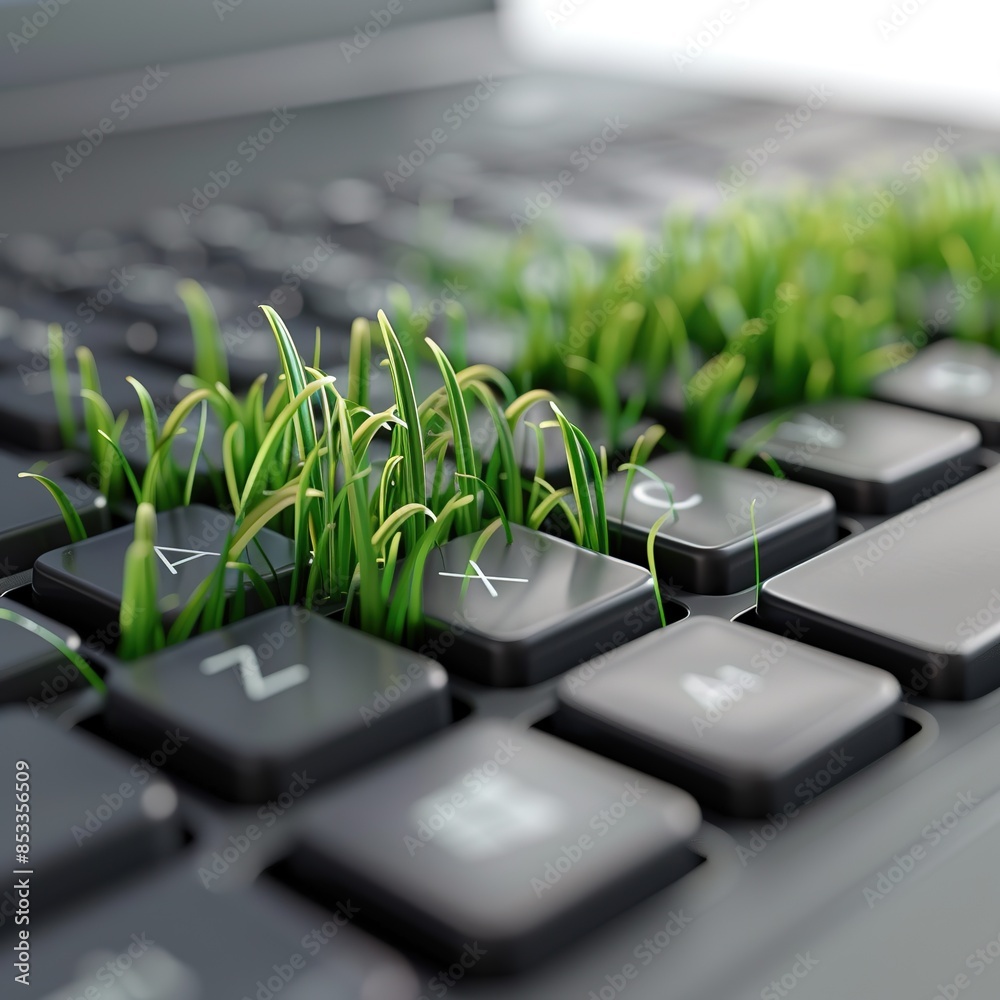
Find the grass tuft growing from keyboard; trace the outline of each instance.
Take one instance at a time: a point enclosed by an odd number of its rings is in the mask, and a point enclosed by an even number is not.
[[[562,412],[550,391],[537,389],[518,397],[509,379],[497,369],[478,364],[456,371],[446,353],[429,337],[424,342],[440,373],[442,386],[420,402],[415,393],[408,354],[385,314],[380,311],[376,330],[363,318],[353,324],[346,386],[300,356],[283,321],[273,309],[262,305],[274,335],[281,372],[270,391],[263,374],[240,400],[227,385],[219,328],[206,295],[194,285],[183,289],[198,347],[196,373],[186,378],[190,391],[161,421],[141,383],[133,379],[145,434],[145,470],[137,473],[119,444],[127,415],[113,414],[101,395],[98,368],[85,348],[78,349],[87,439],[103,487],[122,509],[130,503],[135,511],[134,538],[126,554],[118,655],[129,660],[240,617],[245,578],[267,607],[275,603],[266,583],[241,555],[264,527],[276,528],[293,539],[295,551],[289,598],[315,608],[342,604],[344,617],[372,633],[399,642],[418,640],[423,625],[421,593],[424,565],[434,549],[453,535],[508,530],[510,522],[537,528],[556,509],[567,519],[577,543],[607,553],[608,533],[603,501],[607,459]],[[190,503],[210,409],[224,429],[217,502],[236,516],[219,560],[169,628],[164,626],[155,552],[156,511]],[[544,447],[532,476],[521,475],[512,432],[529,408],[548,399],[565,450],[572,485],[557,489],[546,480]],[[367,405],[376,349],[392,381],[393,404],[378,412]],[[495,440],[487,455],[476,446],[469,415],[476,406],[485,413]],[[184,467],[173,460],[173,445],[197,413],[194,455]],[[658,434],[636,441],[632,456],[644,456]],[[236,571],[238,588],[227,598],[226,571]],[[388,447],[384,458],[371,454],[376,440]],[[67,514],[57,486],[43,482]],[[72,524],[73,539],[83,538],[82,525]]]
[[[541,385],[584,398],[601,406],[613,447],[631,415],[644,408],[656,413],[669,374],[682,386],[685,447],[696,454],[725,460],[730,430],[746,416],[834,396],[864,396],[874,376],[905,361],[938,332],[985,342],[1000,350],[1000,265],[993,262],[1000,239],[1000,165],[994,159],[966,168],[940,163],[899,192],[897,183],[841,183],[831,188],[732,198],[708,215],[672,210],[658,237],[625,236],[615,251],[602,256],[563,241],[540,221],[515,238],[500,236],[482,244],[441,238],[441,210],[434,214],[434,241],[426,240],[423,269],[438,283],[448,279],[470,289],[462,299],[469,316],[504,326],[518,342],[517,359],[510,373],[519,392]]]

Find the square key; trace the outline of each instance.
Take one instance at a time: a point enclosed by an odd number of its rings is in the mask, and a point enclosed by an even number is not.
[[[182,846],[183,834],[175,789],[161,775],[89,734],[78,730],[66,731],[48,718],[35,718],[26,708],[6,707],[0,710],[0,755],[9,774],[8,794],[0,798],[0,821],[8,839],[8,867],[29,870],[32,917],[52,914],[53,908],[79,893],[101,889],[107,882],[141,871]],[[171,753],[183,752],[183,733],[161,733],[158,746]],[[23,832],[15,825],[27,822],[28,830]],[[28,845],[25,855],[18,852],[21,844]]]
[[[893,710],[901,694],[899,683],[888,673],[749,626],[698,615],[622,647],[598,673],[587,663],[566,675],[559,684],[556,731],[689,790],[706,806],[736,816],[757,816],[809,801],[823,790],[885,754],[902,739],[902,717]]]
[[[848,539],[823,553],[764,582],[756,611],[767,624],[777,626],[791,617],[808,623],[807,642],[890,670],[909,691],[934,699],[976,699],[1000,686],[1000,582],[996,571],[1000,561],[1000,535],[993,529],[1000,492],[1000,468],[994,467],[946,492]]]
[[[899,512],[975,473],[975,455],[982,441],[979,431],[971,423],[868,399],[843,399],[813,403],[793,410],[758,447],[772,456],[790,478],[829,490],[842,509],[863,514],[889,514]],[[733,433],[729,443],[735,450],[769,425],[776,414],[766,414],[742,423]]]
[[[88,684],[77,668],[46,640],[14,622],[0,618],[0,702],[26,701],[33,710],[50,705],[61,695]],[[0,609],[11,611],[54,633],[73,650],[79,650],[82,642],[76,632],[30,608],[3,596],[0,600]]]
[[[226,798],[258,802],[286,791],[297,775],[321,782],[363,765],[446,725],[451,720],[447,675],[438,663],[299,607],[282,606],[108,670],[106,716],[109,728],[142,754],[159,741],[164,730],[178,725],[188,736],[184,754],[171,759],[178,773]]]
[[[978,427],[987,446],[1000,445],[1000,354],[990,345],[945,338],[919,351],[911,361],[879,376],[873,381],[872,392],[878,399],[969,421]]]
[[[419,991],[415,971],[401,955],[351,925],[359,910],[353,900],[343,899],[326,911],[305,901],[265,878],[231,892],[210,891],[198,876],[195,861],[186,859],[146,873],[123,888],[99,896],[30,932],[32,962],[29,996],[45,1000],[342,1000],[417,1000]]]
[[[700,827],[700,811],[690,795],[543,733],[492,720],[470,720],[338,786],[313,804],[290,860],[292,874],[330,898],[356,893],[363,907],[443,958],[460,952],[465,942],[476,941],[484,952],[476,972],[509,971],[525,967],[685,874],[695,860],[686,845]]]
[[[471,558],[479,534],[457,537],[430,554],[423,578],[423,602],[433,649],[450,672],[496,687],[537,684],[600,652],[600,645],[616,645],[657,626],[653,579],[647,571],[617,558],[595,553],[563,540],[519,525],[511,525],[513,544],[508,546],[503,529],[494,532],[477,558]],[[469,577],[464,598],[462,591],[465,576]]]
[[[86,636],[117,621],[122,597],[124,558],[134,536],[133,525],[128,525],[42,555],[35,563],[32,581],[36,602],[44,612],[78,627]],[[155,551],[158,580],[158,594],[165,624],[170,625],[203,580],[213,572],[233,519],[231,515],[209,507],[195,504],[158,513]],[[267,559],[253,542],[239,557],[258,572],[279,600],[285,599],[295,552],[292,540],[265,527],[255,536]],[[247,614],[261,609],[260,602],[250,582],[244,578]],[[238,570],[226,570],[227,594],[236,592]]]
[[[0,372],[0,434],[20,446],[45,451],[56,451],[64,446],[48,367],[43,370],[22,375],[15,372]],[[127,409],[131,414],[141,413],[139,398],[126,377],[130,375],[138,379],[148,390],[158,408],[169,410],[187,392],[177,384],[176,376],[164,368],[133,359],[121,358],[108,354],[98,359],[98,372],[103,396],[115,414]],[[69,376],[72,408],[79,426],[83,427],[83,404],[80,395],[80,379],[74,365],[70,362]]]
[[[645,465],[662,483],[636,472],[622,520],[626,475],[618,472],[607,479],[605,493],[609,528],[620,542],[621,555],[645,566],[648,533],[656,521],[673,507],[674,515],[660,527],[653,547],[659,576],[696,594],[730,594],[755,585],[755,565],[750,510],[753,500],[762,576],[777,572],[833,544],[837,537],[836,510],[832,496],[820,489],[681,453],[653,458]],[[620,551],[613,540],[611,552]]]
[[[42,484],[27,478],[18,478],[20,473],[30,470],[33,463],[28,459],[0,451],[0,563],[0,577],[6,577],[30,568],[38,556],[69,541],[69,534],[57,504]],[[100,532],[108,526],[107,502],[102,495],[83,483],[48,475],[61,487],[80,517],[89,535]]]

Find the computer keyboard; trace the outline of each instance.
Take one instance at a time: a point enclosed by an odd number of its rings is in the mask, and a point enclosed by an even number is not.
[[[166,410],[194,357],[175,283],[182,274],[202,282],[219,313],[235,388],[277,368],[271,333],[257,319],[256,303],[271,300],[308,358],[317,322],[323,330],[321,365],[343,372],[352,317],[379,308],[418,245],[415,194],[383,195],[376,176],[321,193],[305,185],[276,186],[252,204],[214,204],[189,228],[159,210],[124,232],[91,232],[63,242],[15,234],[1,245],[0,304],[14,313],[0,323],[0,443],[19,452],[0,455],[1,606],[24,612],[93,659],[108,689],[100,696],[44,641],[0,619],[0,745],[4,762],[31,764],[33,993],[41,997],[266,998],[651,998],[837,997],[835,971],[850,963],[858,997],[930,997],[988,937],[981,914],[997,913],[1000,721],[994,517],[996,431],[994,354],[942,339],[875,386],[879,400],[810,404],[784,416],[766,449],[787,478],[677,454],[655,456],[634,480],[623,517],[624,475],[609,480],[610,557],[580,549],[556,523],[496,533],[472,564],[469,538],[452,539],[428,560],[422,593],[431,628],[416,650],[391,645],[320,613],[279,606],[125,666],[113,656],[124,551],[133,531],[86,483],[86,461],[68,462],[53,404],[40,322],[78,323],[74,341],[93,350],[111,406],[138,411],[125,375],[137,375]],[[217,480],[222,430],[210,421],[196,503],[157,517],[158,571],[165,590],[189,595],[204,578],[231,524]],[[465,179],[446,238],[486,240],[546,164],[544,151],[499,151],[470,176],[442,153],[438,174]],[[683,182],[662,169],[663,146],[648,135],[622,150],[600,184],[629,194],[652,220],[651,193]],[[93,537],[70,545],[51,499],[18,473],[58,452],[65,486]],[[519,330],[469,333],[469,361],[516,356]],[[646,533],[672,501],[676,512],[654,539],[668,625],[662,630],[646,564]],[[647,410],[680,434],[681,386],[672,380]],[[0,891],[0,938],[16,939],[16,875]],[[292,543],[265,530],[265,561],[286,581]],[[588,405],[567,400],[566,413],[599,439],[607,424]],[[569,482],[564,457],[555,444],[545,450],[550,481]],[[14,832],[14,795],[0,797],[0,829]],[[568,205],[570,223],[592,236],[595,219]],[[1000,962],[975,976],[984,995],[996,984]],[[523,435],[518,460],[533,469],[535,436]],[[764,584],[756,593],[751,504]],[[287,270],[312,258],[316,271],[296,283]],[[733,448],[762,427],[759,421],[736,428]],[[131,276],[104,304],[114,269]],[[422,393],[441,383],[424,371]]]

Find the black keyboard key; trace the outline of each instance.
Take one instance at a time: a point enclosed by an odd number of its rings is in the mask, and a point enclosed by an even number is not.
[[[615,542],[620,540],[622,556],[646,566],[648,533],[656,521],[673,508],[675,514],[659,528],[653,549],[659,575],[694,593],[713,594],[733,593],[754,585],[755,575],[751,504],[757,533],[762,576],[770,575],[811,555],[833,543],[837,536],[835,503],[829,493],[813,487],[681,453],[653,457],[645,466],[657,479],[635,472],[622,521],[627,475],[621,472],[608,477],[605,493],[609,528],[613,533],[612,552],[619,552]]]
[[[990,346],[957,340],[942,340],[918,352],[912,361],[880,376],[873,383],[872,394],[885,401],[930,411],[972,422],[979,428],[985,444],[993,446],[1000,444],[1000,355]]]
[[[15,371],[0,372],[0,434],[19,445],[42,451],[54,451],[64,447],[52,387],[50,371],[46,368],[23,375]],[[177,376],[167,369],[138,360],[110,355],[101,356],[97,365],[102,395],[115,414],[127,409],[132,415],[141,413],[139,399],[134,388],[125,379],[132,375],[145,386],[160,411],[167,411],[187,393],[177,382]],[[74,361],[69,361],[71,404],[78,427],[83,428],[83,404],[80,394],[80,382]]]
[[[493,721],[469,721],[346,782],[315,803],[290,860],[292,872],[332,898],[345,891],[359,896],[361,907],[406,930],[409,938],[444,956],[458,954],[466,942],[476,941],[484,952],[475,972],[508,971],[527,966],[680,876],[691,867],[692,857],[685,845],[701,824],[698,807],[688,794],[544,734]]]
[[[542,477],[551,485],[558,488],[570,485],[571,479],[562,431],[559,426],[540,427],[545,423],[556,423],[556,416],[549,402],[543,400],[529,407],[513,429],[514,455],[522,472],[530,484],[537,471],[540,457],[544,459]],[[569,420],[583,431],[597,450],[600,443],[608,444],[603,418],[598,412],[587,410],[569,399],[559,401],[560,409]],[[495,433],[490,425],[484,453],[489,454],[495,441]],[[537,426],[541,430],[543,455],[539,452]]]
[[[974,699],[1000,685],[1000,595],[996,570],[1000,562],[1000,541],[992,528],[1000,495],[1000,469],[992,469],[943,494],[874,527],[765,582],[757,609],[766,622],[777,624],[799,618],[808,625],[807,641],[892,671],[909,690],[935,698]]]
[[[54,703],[59,696],[87,684],[77,668],[58,651],[51,643],[16,623],[0,618],[0,702],[25,701],[35,714]],[[0,600],[0,608],[17,614],[55,634],[72,650],[79,650],[81,644],[79,636],[70,628],[3,596]]]
[[[819,792],[875,760],[901,741],[903,719],[893,709],[901,694],[899,684],[890,674],[764,631],[720,619],[697,616],[647,636],[615,651],[599,671],[587,663],[565,675],[559,686],[558,731],[600,751],[685,788],[707,806],[737,816],[757,816],[810,802]]]
[[[134,537],[134,526],[126,525],[103,534],[44,554],[35,562],[32,581],[36,602],[42,610],[79,628],[86,636],[117,623],[122,596],[124,557]],[[233,521],[232,515],[201,505],[197,504],[158,513],[155,549],[159,598],[165,624],[171,624],[199,585],[213,572]],[[294,558],[293,541],[265,527],[237,560],[248,563],[263,579],[279,601],[285,598]],[[244,574],[247,613],[261,609],[260,599]],[[227,593],[234,594],[239,571],[230,568],[225,574]]]
[[[976,470],[975,455],[981,441],[979,431],[969,423],[876,401],[856,399],[813,403],[792,412],[758,448],[770,454],[790,478],[830,490],[840,508],[857,513],[894,514],[968,477]],[[740,424],[730,440],[735,449],[773,421],[775,415],[765,415]]]
[[[80,731],[67,732],[44,718],[35,719],[27,709],[8,707],[0,710],[0,752],[10,775],[9,793],[0,802],[0,821],[9,838],[9,866],[29,871],[31,902],[47,914],[53,905],[143,868],[180,847],[183,840],[176,791],[152,766],[148,767]],[[185,736],[176,732],[161,733],[159,746],[182,754]],[[28,852],[19,858],[17,844],[28,843]],[[15,795],[14,781],[27,786]],[[28,830],[22,831],[14,824],[28,823]],[[27,832],[27,839],[17,839],[17,832]]]
[[[6,577],[30,568],[38,556],[69,541],[69,533],[56,502],[41,483],[27,478],[19,478],[19,473],[29,471],[33,464],[30,460],[0,451],[0,495],[4,499],[0,511],[0,577]],[[106,499],[102,495],[81,482],[46,475],[44,469],[40,474],[53,479],[68,497],[89,535],[104,531],[109,523]]]
[[[114,308],[122,313],[141,319],[149,320],[168,326],[172,324],[187,323],[188,317],[187,310],[177,290],[182,274],[174,268],[155,264],[141,264],[131,268],[131,279],[121,294],[115,298]],[[238,314],[243,303],[237,293],[209,281],[201,281],[220,321]],[[184,276],[203,277],[186,271]]]
[[[673,366],[657,379],[653,392],[648,392],[648,375],[643,369],[632,367],[623,371],[618,381],[619,393],[625,401],[637,393],[641,393],[645,399],[644,412],[650,414],[665,427],[670,434],[679,438],[684,435],[686,402],[683,381],[677,368]]]
[[[254,306],[244,315],[220,325],[232,386],[247,388],[263,373],[271,376],[269,386],[273,387],[281,370],[281,363],[274,334],[263,312]],[[327,321],[308,316],[286,317],[277,306],[301,356],[308,365],[312,366],[315,350],[315,332],[318,325],[321,332],[320,367],[324,371],[347,362],[349,355],[349,341],[346,330],[335,328]],[[150,352],[151,357],[184,372],[192,372],[194,365],[194,346],[190,330],[183,327],[174,327],[160,332],[155,345]],[[262,295],[259,301],[267,302],[268,298]]]
[[[512,524],[513,544],[508,546],[503,530],[494,532],[477,558],[471,558],[478,535],[465,535],[447,542],[429,557],[423,575],[423,605],[432,637],[428,645],[451,672],[494,686],[530,685],[541,682],[598,653],[604,645],[617,645],[657,626],[653,579],[647,571],[618,559],[586,550],[567,541]],[[469,577],[464,597],[462,591],[466,573]]]
[[[360,766],[446,725],[451,718],[447,676],[440,664],[299,607],[279,607],[109,671],[106,713],[109,727],[140,751],[165,729],[179,725],[189,737],[184,754],[174,759],[180,773],[226,798],[259,802],[286,790],[300,771],[321,782]]]
[[[193,498],[208,503],[231,503],[224,483],[223,466],[223,431],[216,411],[209,406],[206,410],[205,431],[200,450],[192,493]],[[144,419],[140,416],[127,419],[118,442],[140,484],[149,465]],[[169,451],[176,465],[186,475],[193,458],[201,421],[201,404],[182,421],[183,432],[176,435],[171,442]],[[159,416],[161,427],[169,412],[161,412]]]
[[[350,925],[359,908],[346,898],[326,911],[305,903],[266,879],[229,893],[210,892],[200,884],[190,861],[170,866],[39,929],[31,928],[31,994],[61,1000],[233,1000],[243,997],[275,1000],[417,1000],[417,981],[411,966],[398,954]]]

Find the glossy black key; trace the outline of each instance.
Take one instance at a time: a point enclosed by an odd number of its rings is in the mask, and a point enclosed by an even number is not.
[[[87,684],[77,668],[46,640],[10,620],[0,618],[0,702],[26,701],[35,712],[53,703],[59,696]],[[82,644],[76,632],[62,624],[5,597],[0,599],[0,608],[17,614],[54,633],[73,650],[78,650]]]
[[[275,337],[263,313],[255,307],[245,314],[220,325],[232,385],[247,388],[262,374],[270,374],[272,388],[281,368]],[[314,354],[316,327],[321,327],[320,366],[324,371],[347,362],[349,353],[349,342],[344,329],[332,329],[330,323],[306,316],[287,318],[283,315],[284,320],[302,357],[311,365]],[[155,345],[149,352],[151,357],[184,372],[192,371],[194,363],[194,345],[189,328],[171,327],[160,332]]]
[[[1000,585],[996,574],[1000,559],[1000,540],[992,529],[1000,496],[1000,469],[992,469],[850,539],[764,583],[757,610],[771,624],[799,618],[808,625],[807,641],[892,671],[907,689],[936,698],[966,699],[978,697],[1000,685]]]
[[[109,671],[106,716],[110,729],[139,751],[165,729],[179,725],[189,737],[184,754],[175,759],[180,773],[226,798],[257,802],[285,791],[301,771],[313,781],[323,781],[360,766],[446,725],[451,718],[447,676],[440,664],[301,608],[279,607]]]
[[[27,876],[33,916],[52,913],[52,905],[138,870],[181,847],[182,839],[177,796],[173,786],[150,766],[125,755],[84,732],[64,730],[46,718],[34,718],[28,709],[7,707],[0,710],[0,752],[10,772],[9,794],[0,801],[0,820],[10,839],[9,866],[33,872]],[[183,753],[184,733],[161,732],[159,746]],[[28,853],[19,856],[16,844],[28,843]],[[28,775],[16,781],[28,787],[15,789],[15,772]],[[26,832],[14,825],[27,822]]]
[[[991,346],[958,340],[942,340],[918,352],[913,360],[878,377],[873,383],[872,394],[885,401],[934,412],[968,421],[979,427],[985,445],[1000,445],[1000,356]]]
[[[755,577],[751,507],[753,503],[762,575],[769,575],[812,555],[836,541],[837,534],[835,505],[831,494],[813,487],[680,453],[652,458],[645,467],[661,481],[635,473],[622,520],[627,475],[618,472],[607,479],[605,492],[609,527],[613,533],[612,552],[617,552],[616,540],[620,540],[622,555],[644,566],[647,562],[646,547],[648,534],[655,522],[673,507],[674,513],[658,530],[654,551],[659,575],[692,592],[710,594],[732,593],[754,585]]]
[[[49,370],[45,369],[22,374],[12,370],[0,372],[0,434],[21,446],[44,451],[55,451],[64,446],[58,419]],[[133,387],[125,379],[132,375],[145,386],[159,409],[168,410],[187,392],[176,382],[176,375],[161,367],[143,361],[106,355],[101,358],[98,366],[102,394],[115,414],[125,410],[137,414],[141,412],[139,400]],[[83,408],[80,396],[80,380],[74,362],[70,362],[70,386],[73,411],[79,427],[83,427]]]
[[[359,896],[360,905],[405,930],[409,938],[444,956],[457,954],[468,941],[477,941],[484,953],[475,972],[510,971],[530,964],[682,875],[693,862],[686,845],[701,824],[698,807],[688,794],[537,731],[522,731],[506,723],[476,720],[463,723],[335,788],[313,807],[290,862],[294,874],[333,899],[344,891]]]
[[[140,319],[149,320],[166,325],[187,323],[187,312],[183,301],[177,291],[177,286],[182,277],[181,273],[171,267],[154,264],[139,264],[130,269],[131,279],[123,292],[114,299],[114,308],[122,313]],[[184,276],[200,279],[220,321],[226,320],[239,313],[241,304],[237,294],[206,279],[204,274],[193,274],[188,270]]]
[[[343,899],[326,911],[306,903],[266,879],[227,894],[208,891],[199,882],[189,861],[172,865],[39,929],[31,928],[31,995],[60,1000],[213,1000],[248,998],[292,1000],[416,1000],[418,989],[413,969],[399,954],[349,925],[359,912],[353,900]]]
[[[653,581],[648,571],[618,559],[586,550],[566,541],[517,525],[511,525],[513,544],[508,546],[503,530],[494,532],[477,558],[471,559],[478,534],[452,539],[429,557],[424,571],[423,602],[432,637],[427,645],[451,672],[494,686],[530,685],[545,680],[594,655],[606,644],[616,645],[653,628],[659,619],[648,610],[655,605]]]
[[[536,427],[540,428],[544,448],[543,478],[557,488],[569,485],[571,480],[562,432],[559,426],[540,426],[557,420],[549,401],[543,400],[530,406],[514,427],[513,434],[515,458],[523,474],[530,479],[536,474],[540,457]],[[600,443],[607,444],[603,418],[596,412],[587,410],[571,400],[560,400],[558,405],[566,417],[583,431],[596,449]],[[492,448],[496,436],[491,433],[487,440],[487,448]]]
[[[51,549],[67,543],[70,537],[63,518],[55,501],[42,484],[27,478],[19,478],[19,474],[33,468],[30,460],[0,452],[0,538],[0,577],[5,577],[30,568],[38,556]],[[106,501],[103,496],[83,483],[56,477],[52,477],[66,494],[90,535],[106,530],[109,522]]]
[[[627,368],[618,379],[619,394],[625,401],[636,393],[641,393],[645,399],[644,412],[649,413],[665,426],[669,433],[677,437],[682,437],[685,427],[685,401],[684,384],[677,367],[671,367],[657,379],[651,388],[648,374],[640,368]],[[700,357],[692,357],[692,367],[696,372],[700,364]]]
[[[565,675],[559,686],[558,732],[690,790],[703,804],[732,815],[755,816],[811,801],[819,792],[877,759],[901,740],[903,718],[893,711],[901,693],[898,682],[888,673],[768,632],[716,618],[698,616],[643,637],[613,652],[599,669],[587,663]]]
[[[857,513],[888,514],[899,512],[971,475],[975,470],[975,453],[981,442],[979,431],[969,423],[876,401],[856,399],[819,402],[794,410],[758,448],[769,453],[791,478],[829,490],[840,508]],[[745,421],[732,435],[731,447],[739,447],[774,420],[771,414]]]
[[[199,454],[192,495],[194,499],[210,503],[231,503],[224,483],[223,462],[223,433],[217,413],[210,407],[206,407],[205,431]],[[140,483],[149,463],[145,424],[141,415],[129,419],[124,426],[118,443]],[[192,411],[181,424],[184,430],[172,439],[169,450],[174,462],[185,474],[190,467],[198,437],[201,419],[201,406]],[[167,413],[162,413],[159,418],[161,423],[166,419]]]
[[[99,536],[46,553],[35,562],[32,581],[36,602],[42,610],[79,628],[86,637],[117,622],[122,595],[124,556],[135,535],[132,525],[126,525]],[[158,594],[165,624],[171,624],[202,581],[212,573],[233,520],[232,516],[209,507],[196,504],[158,513],[155,552],[158,575]],[[251,544],[238,559],[255,569],[279,600],[284,598],[293,564],[294,548],[291,540],[265,527],[256,537],[257,544]],[[261,610],[260,600],[249,581],[243,576],[247,612]],[[234,594],[239,575],[237,570],[226,570],[227,593]]]

